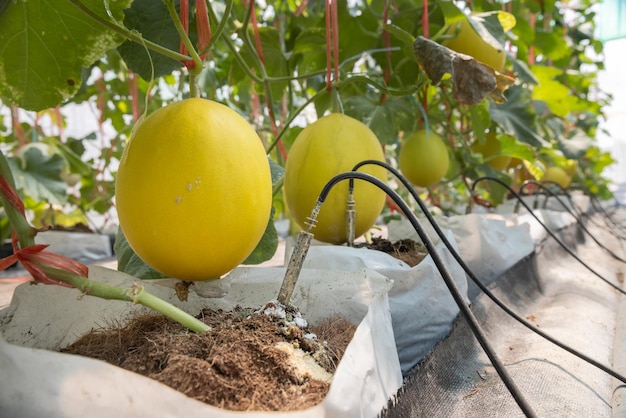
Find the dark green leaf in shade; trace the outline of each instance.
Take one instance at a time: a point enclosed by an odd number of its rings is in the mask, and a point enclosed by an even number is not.
[[[134,0],[132,6],[125,13],[124,23],[127,28],[138,31],[146,39],[178,52],[180,42],[180,38],[172,21],[164,2],[151,0]],[[182,63],[150,50],[137,43],[128,40],[118,47],[118,51],[130,69],[146,80],[150,80],[152,74],[151,57],[154,68],[154,78],[169,74],[173,71],[182,68]],[[178,0],[175,5],[178,10]]]
[[[278,247],[278,235],[274,223],[274,208],[272,208],[268,223],[265,231],[260,241],[250,255],[246,258],[242,264],[250,265],[253,264],[259,264],[271,259],[275,254]]]
[[[548,146],[548,144],[537,132],[537,118],[532,108],[532,100],[530,96],[530,92],[522,86],[517,85],[510,88],[506,94],[507,102],[502,104],[497,104],[491,103],[490,108],[491,119],[500,125],[505,133],[513,136],[519,140],[534,146]]]

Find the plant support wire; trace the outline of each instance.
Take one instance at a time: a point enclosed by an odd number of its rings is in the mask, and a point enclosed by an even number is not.
[[[449,241],[435,220],[429,212],[427,207],[411,186],[409,182],[403,177],[399,171],[385,163],[375,160],[362,161],[353,170],[358,170],[362,165],[371,164],[379,165],[387,169],[402,182],[415,200],[440,239],[455,259],[470,278],[481,290],[489,298],[506,313],[519,323],[543,338],[564,350],[601,370],[624,383],[626,383],[626,377],[615,370],[591,358],[577,350],[567,345],[552,337],[529,322],[516,313],[492,293],[472,271]],[[522,199],[518,195],[517,199]]]
[[[371,175],[361,172],[353,171],[336,175],[327,183],[320,194],[316,205],[310,219],[316,217],[320,207],[323,203],[331,189],[340,181],[349,180],[353,189],[353,180],[357,179],[369,182],[384,191],[398,206],[408,219],[427,249],[435,265],[439,271],[448,289],[477,340],[481,346],[508,390],[526,417],[533,417],[537,416],[517,386],[488,340],[487,336],[469,307],[436,249],[434,244],[406,203],[397,193],[381,180]],[[292,293],[297,278],[297,274],[292,278],[291,270],[299,272],[302,265],[301,260],[305,257],[308,250],[308,244],[305,248],[295,249],[289,262],[281,290],[289,280]]]

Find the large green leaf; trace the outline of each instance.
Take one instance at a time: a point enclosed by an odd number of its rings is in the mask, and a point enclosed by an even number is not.
[[[76,93],[82,82],[82,68],[90,65],[104,55],[106,51],[118,45],[123,39],[89,17],[68,1],[39,0],[11,1],[0,16],[0,99],[7,103],[14,104],[29,110],[40,110],[55,106]],[[118,19],[122,18],[122,10],[129,5],[131,0],[109,0],[109,5],[111,14]],[[102,2],[91,2],[84,5],[104,19],[109,19]]]
[[[537,118],[531,107],[532,103],[530,92],[520,85],[509,88],[506,93],[507,102],[500,104],[490,103],[490,111],[491,119],[500,125],[506,133],[513,136],[522,142],[528,143],[533,146],[548,146],[547,142],[538,134],[536,129],[537,123]]]
[[[325,29],[320,27],[312,27],[305,30],[298,35],[295,40],[294,47],[292,51],[292,60],[298,63],[300,73],[306,74],[325,69],[326,67],[326,50],[322,46],[326,44]]]
[[[530,68],[538,81],[538,85],[532,90],[532,99],[543,101],[554,115],[564,118],[570,114],[573,110],[585,110],[577,96],[573,95],[569,88],[556,79],[564,73],[562,69],[540,65],[535,65]]]
[[[348,97],[344,101],[344,113],[362,122],[369,127],[383,144],[389,144],[393,143],[397,140],[399,131],[407,131],[412,132],[416,127],[416,123],[419,118],[418,109],[405,99],[397,97],[388,97],[384,103],[375,102],[364,96],[360,95],[356,95]]]
[[[175,51],[179,50],[180,38],[172,21],[164,1],[144,0],[134,0],[130,9],[126,10],[124,22],[125,26],[142,34],[142,37],[163,46]],[[118,51],[130,69],[138,74],[146,80],[150,80],[152,76],[152,68],[154,68],[154,78],[169,74],[173,71],[182,68],[182,63],[150,50],[139,44],[128,40],[118,47]],[[177,9],[179,2],[175,2]]]
[[[61,155],[57,154],[50,156],[44,154],[39,148],[31,147],[23,153],[21,157],[12,157],[8,159],[16,184],[17,189],[22,191],[27,196],[36,201],[46,201],[50,203],[61,205],[65,203],[67,194],[67,184],[60,178],[61,168],[65,165],[65,161]]]

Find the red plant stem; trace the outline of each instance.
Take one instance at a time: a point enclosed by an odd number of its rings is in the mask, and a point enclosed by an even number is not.
[[[307,7],[309,3],[309,0],[302,0],[301,4],[298,7],[294,13],[294,17],[298,17],[303,14]]]
[[[339,78],[339,37],[338,14],[338,0],[331,0],[332,12],[332,33],[333,43],[334,75],[334,79],[336,82]]]
[[[188,20],[189,9],[188,0],[180,0],[180,17],[181,23],[184,29],[185,33],[188,33]],[[182,39],[179,42],[179,49],[180,53],[184,55],[188,55],[188,50]]]
[[[332,41],[331,32],[331,6],[330,4],[331,0],[326,0],[326,14],[325,18],[326,39],[326,77],[326,88],[330,93],[332,86],[332,82],[331,77],[332,73],[331,50]]]
[[[258,21],[256,16],[255,5],[255,0],[250,0],[250,6],[251,10],[250,12],[251,18],[257,50],[260,59],[263,64],[265,63],[262,46],[258,24]]]
[[[429,201],[430,199],[432,205],[437,207],[441,207],[441,203],[436,194],[434,190],[435,187],[436,189],[436,186],[433,186],[433,188],[428,188],[428,193]]]
[[[209,44],[211,40],[211,32],[209,19],[208,14],[208,10],[206,0],[196,0],[196,23],[198,39],[198,51],[202,52],[206,49]],[[201,59],[205,60],[208,55],[208,50],[201,55]]]
[[[5,197],[7,201],[13,208],[17,209],[19,213],[23,216],[25,216],[25,208],[23,202],[4,176],[0,175],[0,191]]]
[[[428,0],[423,0],[422,3],[423,7],[422,18],[422,30],[424,38],[429,38],[429,17]]]
[[[400,213],[402,212],[399,206],[387,195],[386,196],[386,202],[389,209],[392,214],[396,212]]]
[[[196,0],[195,7],[196,28],[198,39],[197,47],[198,51],[203,51],[202,55],[200,57],[203,61],[208,55],[208,51],[204,51],[205,50],[209,44],[211,39],[210,23],[208,15],[208,9],[205,0]],[[180,0],[180,19],[183,29],[187,35],[189,32],[189,0]],[[196,68],[196,63],[193,59],[181,61],[187,69],[192,70]],[[179,50],[181,54],[188,55],[189,52],[181,37],[179,45]]]
[[[251,0],[249,4],[251,19],[257,52],[262,65],[265,65],[265,63],[258,22],[256,15],[254,0]],[[278,130],[274,113],[272,106],[272,103],[270,103],[268,95],[266,93],[265,98],[266,106],[268,110],[268,115],[273,135],[278,136]],[[287,151],[282,141],[278,141],[277,145],[282,158],[286,161],[287,155]]]

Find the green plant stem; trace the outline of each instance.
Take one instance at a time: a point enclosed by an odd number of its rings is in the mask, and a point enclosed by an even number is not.
[[[5,211],[5,213],[12,227],[15,230],[21,249],[35,244],[34,238],[37,232],[27,221],[20,211],[11,204],[5,194],[0,192],[0,201]],[[7,160],[3,152],[0,151],[0,176],[2,176],[14,190],[16,189],[14,179]]]
[[[339,113],[343,114],[344,113],[340,95],[338,90],[334,84],[331,88],[330,92],[331,96],[331,111],[334,113]]]
[[[304,103],[294,111],[293,111],[285,122],[282,130],[276,136],[272,142],[268,147],[266,151],[269,154],[277,144],[278,142],[284,135],[290,127],[290,125],[295,119],[308,105],[312,103],[320,97],[329,93],[324,89],[317,92],[316,94],[312,96]]]
[[[43,265],[41,265],[42,270],[48,274],[49,276],[70,284],[86,295],[93,296],[108,300],[117,300],[126,301],[142,305],[160,313],[176,321],[195,332],[201,333],[211,330],[209,326],[186,312],[146,291],[143,287],[135,284],[130,288],[120,288],[97,282],[81,276],[62,270]]]
[[[387,94],[394,96],[411,96],[418,90],[419,86],[412,87],[405,90],[393,90],[387,88],[381,84],[374,81],[367,77],[358,75],[354,75],[334,83],[334,89],[339,90],[346,85],[359,82],[368,84]],[[310,104],[325,94],[329,94],[327,90],[323,89],[312,96],[305,102],[290,114],[289,118],[285,121],[283,129],[281,130],[268,147],[266,151],[267,153],[271,152],[278,142],[284,135],[295,118]]]
[[[104,19],[99,15],[88,8],[78,0],[70,0],[68,1],[80,10],[86,15],[95,21],[111,30],[127,39],[165,56],[178,61],[183,61],[193,59],[192,57],[176,52],[146,39],[142,35],[135,31],[130,30],[122,26]]]
[[[193,45],[187,33],[186,33],[175,7],[173,0],[163,0],[166,6],[177,31],[181,39],[185,45],[191,57],[195,64],[195,68],[189,69],[189,73],[197,75],[202,71],[203,66],[203,62],[196,49]],[[191,97],[198,97],[198,91],[192,91]],[[190,89],[195,90],[198,88],[194,86],[195,83],[190,83]]]

